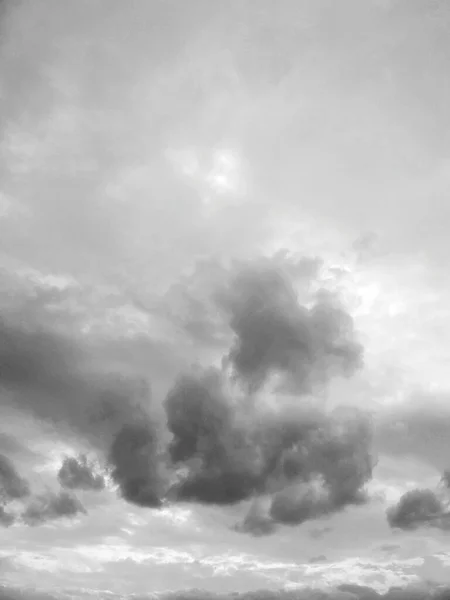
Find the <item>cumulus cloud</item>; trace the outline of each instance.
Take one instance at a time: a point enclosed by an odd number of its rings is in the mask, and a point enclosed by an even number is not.
[[[446,505],[436,492],[430,489],[415,489],[407,492],[403,495],[395,506],[389,508],[387,512],[388,521],[391,527],[407,530],[413,530],[425,526],[433,527],[448,528],[450,523],[449,516]]]
[[[33,526],[47,522],[64,518],[72,518],[80,514],[86,514],[86,510],[78,498],[64,489],[57,493],[50,491],[40,495],[34,496],[24,511],[21,515],[21,519],[28,525]]]
[[[64,458],[63,462],[58,472],[58,480],[63,487],[70,489],[78,489],[98,491],[104,489],[105,485],[105,478],[100,474],[93,473],[93,465],[89,464],[86,454],[78,457],[72,457],[68,456]]]

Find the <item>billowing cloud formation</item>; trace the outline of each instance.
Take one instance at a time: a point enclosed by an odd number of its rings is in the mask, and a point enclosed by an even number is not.
[[[433,490],[427,489],[417,489],[406,492],[395,506],[389,508],[387,512],[388,521],[391,527],[408,530],[412,530],[422,526],[427,526],[444,528],[448,528],[450,524],[450,515],[446,510],[445,505],[440,497]]]
[[[5,455],[0,455],[0,502],[7,502],[11,500],[20,499],[24,498],[29,495],[30,491],[28,483],[25,479],[20,476],[11,461]]]
[[[92,467],[89,463],[86,455],[80,455],[78,458],[74,457],[65,457],[58,473],[58,480],[63,487],[70,489],[78,489],[98,491],[104,489],[105,485],[105,478],[100,474],[95,474]]]
[[[283,387],[296,392],[309,392],[314,384],[326,382],[332,374],[351,375],[362,363],[363,348],[355,339],[352,318],[326,294],[319,295],[312,307],[301,306],[291,281],[283,271],[275,266],[262,265],[243,268],[233,279],[229,288],[219,294],[220,304],[229,312],[229,324],[235,335],[235,341],[227,357],[236,375],[253,390],[259,389],[272,374],[279,373],[284,376]]]
[[[70,518],[80,514],[86,514],[86,510],[80,501],[72,494],[63,490],[58,493],[50,492],[34,497],[21,516],[22,520],[27,524],[32,526],[62,518]]]
[[[211,370],[198,377],[184,377],[179,380],[166,399],[168,426],[173,435],[170,451],[173,462],[180,467],[180,479],[174,490],[177,498],[215,504],[231,504],[264,493],[273,494],[269,520],[255,508],[241,526],[241,530],[248,531],[254,527],[257,534],[262,529],[271,530],[270,521],[295,524],[333,512],[345,506],[364,501],[364,485],[371,477],[373,464],[370,421],[358,409],[337,410],[329,415],[316,410],[280,406],[278,411],[263,410],[257,405],[250,405],[247,398],[233,400],[225,393],[219,372]]]

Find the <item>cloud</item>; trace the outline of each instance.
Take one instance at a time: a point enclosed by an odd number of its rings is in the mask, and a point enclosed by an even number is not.
[[[42,524],[48,521],[57,520],[63,518],[71,518],[81,514],[87,514],[84,507],[75,495],[63,490],[57,493],[51,491],[34,497],[21,515],[23,522],[31,526]]]
[[[93,473],[93,466],[89,464],[86,455],[80,455],[78,458],[74,457],[65,457],[61,466],[58,472],[58,480],[63,487],[70,489],[78,489],[98,491],[105,489],[105,478],[100,474]]]
[[[187,376],[181,378],[167,396],[165,403],[169,431],[174,435],[169,449],[173,462],[179,467],[179,480],[171,490],[177,499],[216,504],[233,504],[251,497],[269,493],[272,497],[271,506],[266,520],[254,504],[248,516],[238,528],[242,531],[271,531],[270,521],[295,524],[331,513],[351,504],[365,502],[364,485],[371,477],[374,460],[371,453],[371,423],[365,414],[356,409],[340,409],[328,414],[314,409],[279,405],[278,412],[268,411],[256,402],[253,406],[246,398],[232,398],[224,387],[223,374],[211,368],[197,377]]]
[[[270,514],[271,498],[266,499],[260,498],[256,498],[252,503],[244,519],[234,527],[236,531],[244,533],[249,533],[254,536],[262,536],[272,534],[276,528],[276,524],[271,515]]]
[[[70,336],[24,312],[19,319],[8,316],[0,320],[0,359],[3,368],[0,374],[0,383],[8,393],[1,394],[1,401],[5,408],[26,413],[57,428],[60,434],[68,433],[80,442],[93,448],[103,461],[108,461],[113,470],[113,478],[122,485],[127,478],[131,481],[133,470],[145,471],[141,456],[143,431],[148,436],[153,426],[149,406],[149,389],[127,364],[123,363],[112,372],[114,362],[107,357],[106,342],[97,345],[75,334]],[[101,489],[104,485],[103,476],[92,474],[90,465],[82,458],[66,458],[58,474],[59,481],[68,489]],[[135,495],[129,490],[125,495],[130,500]],[[139,419],[139,427],[133,424]],[[145,448],[150,447],[148,438]],[[133,435],[137,436],[133,443]]]
[[[245,411],[234,404],[223,388],[222,374],[213,368],[197,377],[187,376],[181,377],[165,399],[168,427],[173,436],[169,451],[174,463],[185,468],[186,472],[174,489],[178,499],[198,501],[215,504],[233,504],[245,499],[257,491],[262,491],[265,466],[259,450],[253,443],[256,432],[245,420]]]
[[[30,492],[29,483],[19,475],[13,464],[8,457],[0,454],[0,502],[6,502],[18,499],[22,499],[28,496]]]
[[[1,321],[0,355],[3,365],[0,382],[9,393],[1,397],[4,403],[79,437],[99,453],[99,458],[106,463],[123,499],[136,505],[159,508],[166,502],[192,501],[206,504],[229,505],[268,494],[272,500],[266,523],[254,514],[243,520],[241,531],[269,533],[274,522],[297,524],[365,501],[364,486],[371,476],[373,461],[371,454],[371,424],[363,412],[349,409],[327,413],[300,398],[316,385],[324,386],[333,375],[350,374],[362,360],[362,347],[356,342],[351,317],[329,296],[316,296],[312,309],[303,307],[294,289],[294,280],[308,289],[318,261],[300,260],[280,254],[268,259],[235,263],[222,282],[217,277],[209,288],[209,298],[221,315],[223,328],[229,327],[235,340],[227,357],[243,386],[233,380],[226,365],[221,368],[199,368],[178,377],[163,402],[162,411],[150,397],[150,387],[125,366],[112,376],[109,360],[112,351],[106,341],[65,331],[32,311],[5,312]],[[92,473],[85,457],[66,458],[57,476],[67,489],[102,489],[104,482],[101,476]],[[298,397],[266,405],[256,393],[273,372],[279,372]],[[252,373],[241,369],[240,349],[253,342],[257,365]],[[265,347],[255,335],[267,322],[273,325]],[[247,329],[245,321],[256,313],[262,321]],[[305,347],[310,360],[301,355]],[[257,371],[258,385],[253,385]]]
[[[297,523],[332,512],[350,504],[364,502],[363,486],[370,479],[373,463],[371,452],[371,424],[361,411],[342,410],[330,415],[300,400],[301,396],[311,391],[313,384],[323,387],[333,375],[350,374],[362,363],[362,346],[355,341],[351,317],[328,296],[319,294],[311,310],[302,306],[293,285],[297,280],[307,291],[318,261],[296,260],[278,253],[273,258],[250,262],[237,262],[227,271],[222,271],[222,282],[216,278],[205,295],[212,299],[223,319],[222,328],[229,327],[235,338],[221,370],[213,368],[195,371],[179,378],[164,400],[168,428],[173,437],[168,447],[171,458],[178,470],[179,478],[170,493],[179,500],[197,501],[210,504],[232,504],[266,493],[274,496],[266,519],[254,505],[238,529],[260,534],[271,531],[275,521]],[[276,411],[267,410],[256,394],[273,373],[281,374],[287,387],[300,398],[290,404],[278,399]],[[323,477],[323,493],[320,502],[309,494],[292,494],[292,490],[311,488],[313,478]],[[227,380],[229,364],[238,380],[244,384],[242,393]],[[288,496],[290,505],[298,512],[296,517],[286,515]],[[246,368],[246,354],[255,362]],[[310,507],[301,518],[307,503]]]
[[[106,421],[100,422],[98,417],[102,407],[106,405],[112,409],[115,418],[124,419],[125,406],[130,410],[135,383],[129,377],[112,377],[109,372],[102,370],[101,362],[96,371],[90,363],[95,359],[92,350],[81,337],[69,336],[36,321],[34,316],[21,311],[19,318],[4,314],[0,321],[0,360],[3,367],[0,376],[0,383],[10,394],[2,394],[2,402],[31,414],[38,418],[67,428],[80,434],[94,444],[104,432],[102,428]],[[111,419],[106,425],[114,424]]]
[[[433,490],[427,489],[416,489],[406,492],[395,506],[389,508],[387,513],[388,521],[391,527],[407,530],[413,530],[425,526],[433,527],[448,528],[448,512],[446,515],[446,507],[441,498]]]
[[[326,383],[333,375],[351,375],[362,364],[363,348],[356,340],[351,317],[329,296],[321,293],[312,307],[301,306],[291,280],[276,264],[260,266],[256,264],[242,268],[232,280],[229,288],[218,293],[220,303],[228,313],[230,326],[235,336],[235,341],[227,357],[237,377],[253,390],[258,390],[272,374],[279,373],[284,376],[283,386],[294,392],[310,392],[314,385]]]
[[[158,508],[162,506],[162,499],[166,492],[167,482],[164,477],[164,466],[156,429],[149,424],[145,423],[130,423],[123,426],[114,438],[108,457],[112,469],[111,474],[114,481],[118,484],[122,497],[126,500],[140,506]]]

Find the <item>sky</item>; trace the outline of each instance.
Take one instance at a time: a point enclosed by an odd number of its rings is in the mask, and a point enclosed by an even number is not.
[[[450,5],[444,0],[76,0],[3,0],[0,13],[0,598],[34,600],[207,597],[352,599],[446,598],[450,591],[450,285],[448,281],[450,154]]]

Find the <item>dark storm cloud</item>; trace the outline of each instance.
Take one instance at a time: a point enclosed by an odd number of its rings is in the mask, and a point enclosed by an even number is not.
[[[391,527],[407,530],[412,530],[425,526],[443,528],[447,529],[450,524],[449,514],[446,511],[444,503],[433,490],[427,489],[417,489],[406,492],[395,506],[389,508],[387,512],[388,521]]]
[[[218,293],[220,303],[228,313],[230,327],[235,335],[235,341],[228,355],[228,359],[237,377],[254,390],[259,389],[272,374],[280,373],[284,377],[283,387],[296,392],[309,392],[314,385],[326,383],[328,379],[334,375],[350,376],[362,363],[363,347],[356,341],[352,318],[330,296],[320,295],[312,307],[303,306],[299,301],[291,279],[277,265],[261,267],[249,265],[235,275],[229,289]]]
[[[29,484],[25,479],[20,476],[10,459],[5,456],[0,454],[0,502],[7,502],[11,500],[22,499],[28,496],[30,492]]]
[[[26,525],[35,526],[46,522],[64,518],[71,518],[81,514],[86,514],[86,510],[77,497],[66,491],[62,490],[57,493],[50,491],[44,494],[33,497],[31,501],[22,514],[21,518]]]
[[[80,455],[78,458],[74,457],[65,457],[61,466],[58,472],[58,480],[63,487],[70,489],[78,489],[98,491],[104,489],[105,485],[105,480],[103,476],[99,474],[95,474],[85,455]]]

